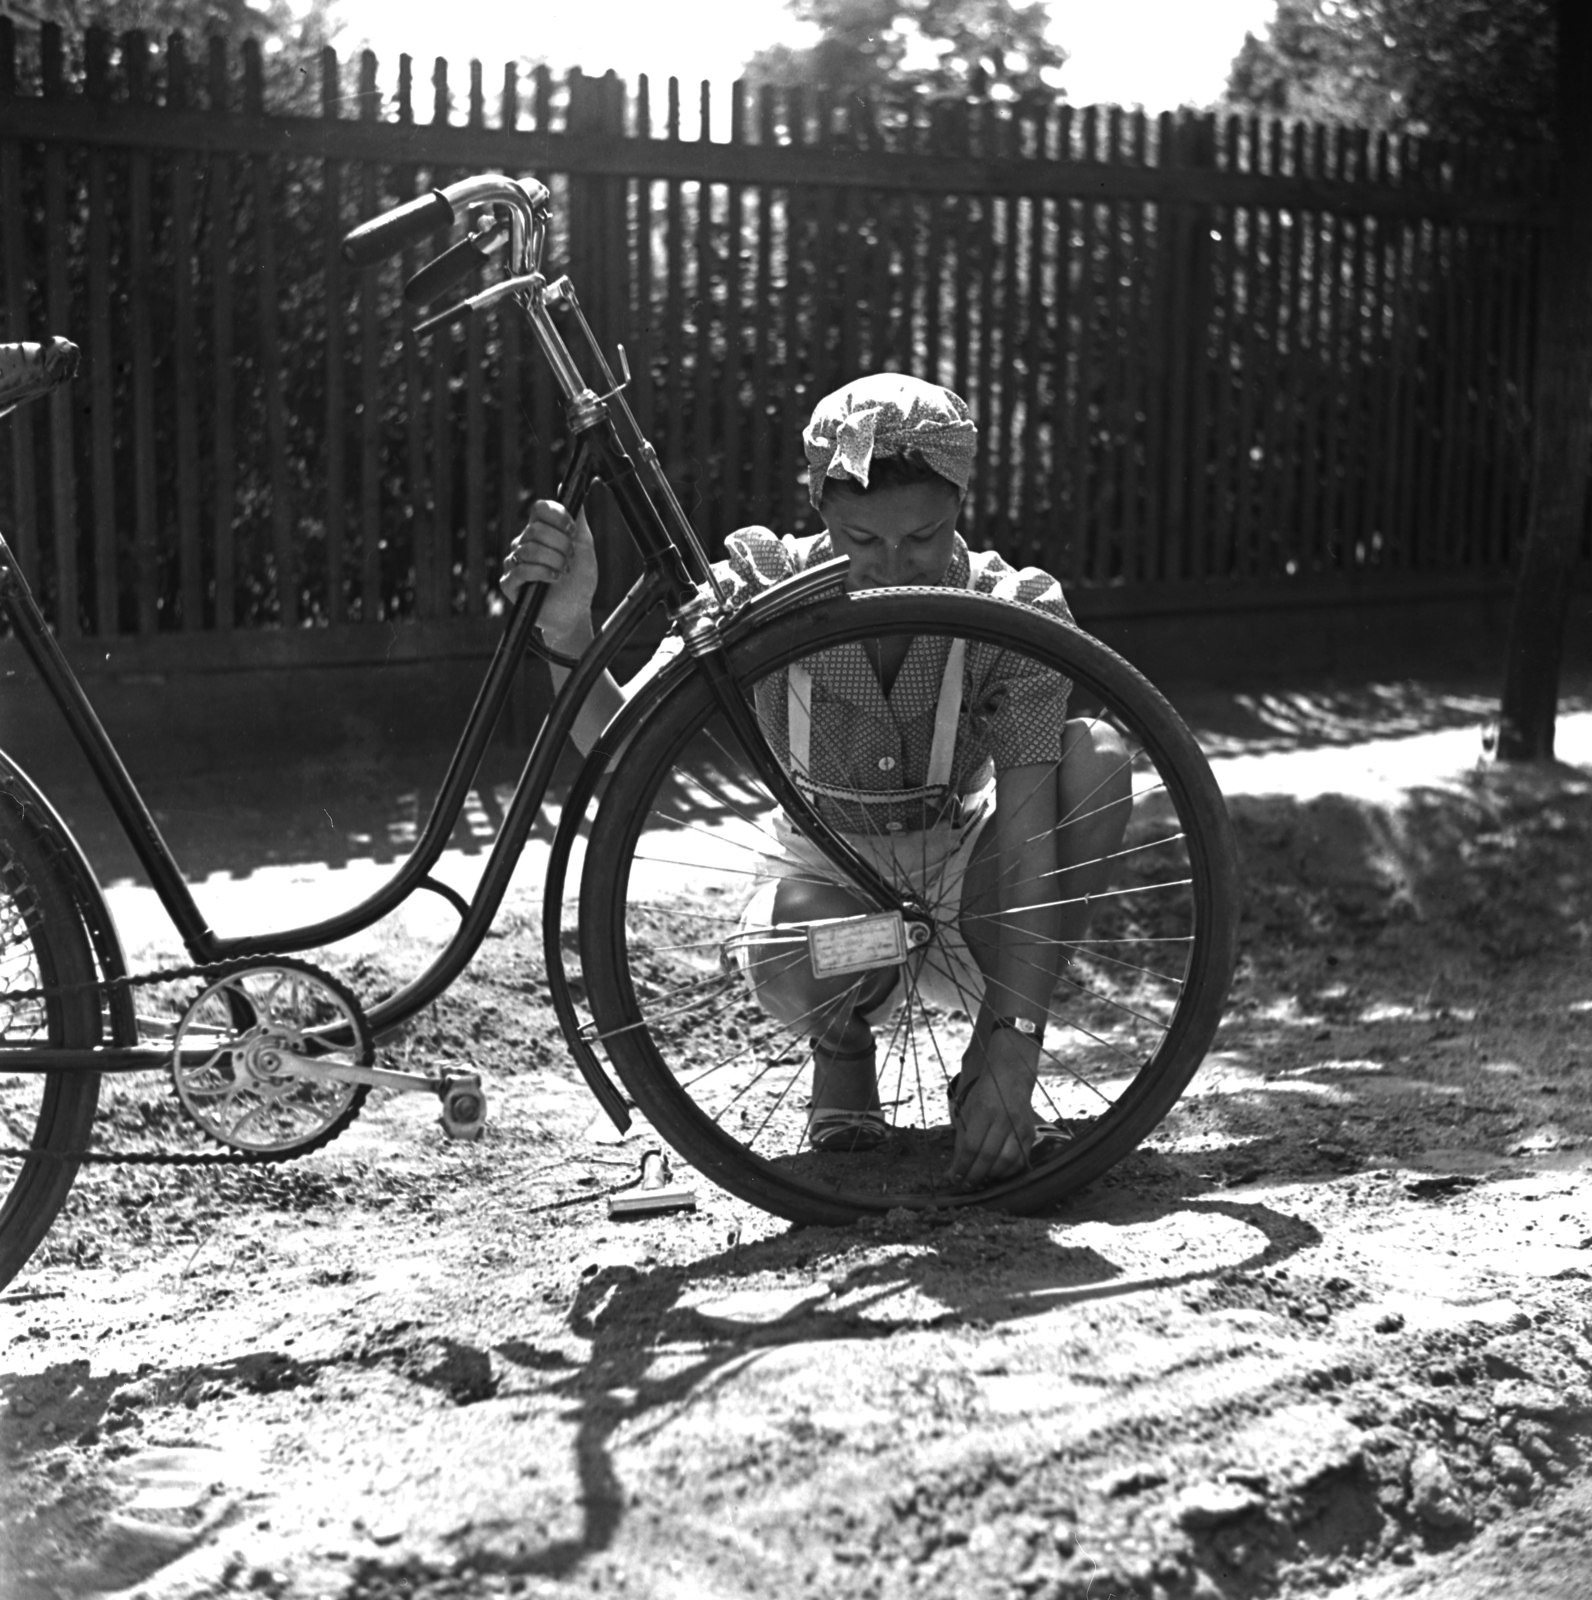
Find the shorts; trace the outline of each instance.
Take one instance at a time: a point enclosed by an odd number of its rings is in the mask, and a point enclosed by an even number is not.
[[[905,882],[933,908],[937,931],[928,946],[909,955],[888,995],[859,1015],[872,1026],[887,1019],[903,1004],[910,986],[920,1003],[974,1015],[982,999],[985,980],[960,930],[962,886],[977,843],[996,806],[994,781],[963,803],[962,820],[927,830],[889,835],[848,833],[842,836],[885,877]],[[757,933],[773,926],[774,902],[780,880],[795,877],[842,883],[846,881],[821,852],[779,812],[772,819],[777,848],[760,855],[758,883],[740,918],[732,948],[738,966],[756,995],[749,974],[749,948]]]

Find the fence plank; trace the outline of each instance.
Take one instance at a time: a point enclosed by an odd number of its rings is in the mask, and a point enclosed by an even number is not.
[[[710,550],[718,532],[718,498],[713,491],[711,461],[715,443],[713,426],[714,400],[716,389],[713,354],[713,201],[711,184],[703,181],[697,185],[694,212],[695,257],[692,290],[695,389],[690,442],[691,519],[699,537]],[[711,124],[710,83],[702,79],[699,88],[699,142],[709,143]]]
[[[499,388],[499,510],[497,543],[491,548],[487,581],[495,581],[497,567],[519,529],[522,473],[521,441],[522,419],[522,314],[516,305],[505,303],[495,314],[501,365]],[[519,111],[518,69],[511,63],[505,66],[500,103],[500,126],[510,130],[517,126]],[[642,390],[650,391],[643,364]]]
[[[815,398],[804,391],[799,374],[813,372],[810,351],[803,346],[800,310],[811,299],[799,292],[804,279],[801,263],[813,259],[807,247],[809,214],[805,189],[793,184],[783,190],[785,224],[783,232],[785,300],[783,321],[783,352],[785,369],[774,472],[775,531],[793,530],[804,522],[808,511],[802,503],[799,480],[806,453],[798,453],[797,441],[802,424],[802,400]],[[784,102],[787,138],[793,146],[802,144],[806,136],[806,98],[799,85],[787,89]]]
[[[1316,551],[1318,571],[1334,571],[1340,565],[1341,537],[1339,518],[1341,505],[1339,446],[1347,425],[1344,410],[1346,364],[1341,324],[1347,256],[1348,219],[1338,215],[1323,218],[1327,233],[1327,276],[1321,326],[1325,368],[1328,375],[1313,425],[1321,456],[1320,521]],[[1348,129],[1338,128],[1333,136],[1331,159],[1333,177],[1342,182],[1347,176],[1350,153]]]
[[[175,413],[175,460],[179,621],[184,632],[203,629],[205,580],[200,529],[197,316],[194,270],[194,200],[195,156],[186,150],[174,154],[171,166],[171,218],[173,306],[173,378]],[[167,48],[167,103],[184,110],[190,98],[189,71],[184,38],[173,33]]]
[[[486,599],[485,524],[486,469],[484,391],[485,351],[485,315],[472,314],[465,327],[465,535],[463,557],[463,610],[468,617],[484,615]],[[484,99],[480,61],[471,61],[469,115],[471,126],[484,127]],[[481,287],[479,270],[465,286],[472,293]]]
[[[112,334],[107,158],[102,148],[89,151],[87,163],[87,239],[89,303],[89,362],[94,533],[94,593],[96,633],[109,636],[119,631],[119,580],[116,526],[113,393],[114,361]],[[85,35],[85,96],[96,109],[109,102],[109,40],[102,30],[94,28]]]
[[[140,634],[154,633],[159,627],[160,550],[158,541],[155,436],[154,342],[152,317],[155,286],[151,260],[153,221],[151,205],[151,158],[147,151],[134,150],[129,157],[128,244],[130,261],[129,318],[131,345],[132,426],[137,627]],[[121,36],[122,63],[128,97],[135,104],[143,101],[147,92],[147,40],[141,31],[133,30]]]
[[[1259,209],[1247,206],[1236,212],[1243,232],[1239,270],[1243,284],[1240,311],[1235,304],[1236,434],[1231,473],[1232,561],[1228,572],[1236,578],[1249,573],[1256,520],[1253,487],[1255,442],[1258,425],[1257,377],[1263,267]],[[1240,119],[1240,141],[1249,164],[1258,162],[1258,119]]]
[[[1074,202],[1064,199],[1053,202],[1055,248],[1054,252],[1052,309],[1053,351],[1047,407],[1050,439],[1050,519],[1054,549],[1050,557],[1052,569],[1064,584],[1071,584],[1080,574],[1079,550],[1080,502],[1073,475],[1073,442],[1079,421],[1074,378],[1075,344],[1072,331]],[[1059,163],[1072,160],[1073,107],[1063,104],[1058,110],[1055,144]]]
[[[1348,401],[1350,413],[1345,440],[1345,483],[1342,498],[1343,533],[1340,566],[1353,570],[1368,535],[1368,453],[1370,449],[1370,375],[1375,358],[1375,340],[1373,322],[1378,253],[1371,218],[1354,218],[1354,247],[1350,281],[1352,292],[1345,314],[1350,320],[1346,359],[1349,367]],[[1361,128],[1352,135],[1352,158],[1355,171],[1369,175],[1372,155],[1368,132]]]
[[[1216,457],[1211,468],[1211,576],[1227,580],[1234,572],[1235,539],[1237,535],[1238,499],[1243,480],[1237,456],[1249,444],[1237,426],[1238,406],[1247,382],[1241,354],[1248,321],[1248,259],[1240,239],[1248,237],[1248,212],[1231,205],[1219,215],[1222,243],[1221,329],[1218,334],[1219,363],[1211,376],[1216,414]],[[1231,114],[1222,127],[1222,161],[1231,171],[1236,169],[1243,153],[1243,118]]]
[[[1261,401],[1263,468],[1260,520],[1254,570],[1258,576],[1274,577],[1281,568],[1278,559],[1279,535],[1287,509],[1284,441],[1287,371],[1282,355],[1287,326],[1285,306],[1291,280],[1287,268],[1297,230],[1296,214],[1292,211],[1272,211],[1266,279],[1267,295]],[[1267,159],[1270,172],[1284,171],[1283,129],[1275,122],[1269,129]]]
[[[342,231],[342,163],[330,158],[322,163],[323,252],[324,258],[323,298],[326,318],[325,361],[325,459],[324,463],[326,591],[324,605],[328,622],[341,622],[345,615],[345,546],[347,517],[345,295],[341,247]],[[330,121],[340,119],[342,102],[340,68],[336,50],[326,45],[320,55],[321,116]]]
[[[417,616],[430,616],[432,598],[431,519],[427,508],[430,483],[426,450],[425,394],[419,345],[412,331],[416,318],[406,307],[402,315],[402,407],[407,468],[407,495],[403,511],[406,562]],[[401,126],[413,124],[413,59],[405,54],[400,56],[396,109]],[[415,198],[417,178],[414,166],[405,164],[394,175],[395,198],[400,204]],[[399,283],[407,282],[417,268],[413,248],[405,248],[399,255]]]
[[[959,390],[972,406],[979,427],[974,468],[975,493],[972,499],[972,541],[977,548],[989,548],[993,539],[991,497],[996,492],[994,443],[1000,422],[994,387],[994,345],[1000,314],[997,278],[996,197],[984,196],[975,200],[974,284],[964,307],[972,368],[969,376],[973,388]],[[969,122],[970,147],[982,157],[994,154],[1000,130],[995,107],[987,103],[976,106]]]
[[[558,462],[553,452],[554,422],[554,385],[546,361],[534,360],[532,377],[532,438],[536,447],[533,470],[546,484],[545,493],[549,495],[555,491]],[[551,72],[544,64],[534,70],[534,120],[539,140],[544,144],[550,139],[554,119]],[[535,174],[545,184],[552,180],[553,174],[544,168]]]
[[[382,617],[381,429],[381,349],[382,315],[379,273],[373,266],[359,272],[358,291],[360,342],[360,483],[359,572],[359,617],[368,624]],[[372,122],[378,117],[377,60],[372,51],[361,52],[359,79],[359,117]],[[370,161],[360,166],[359,219],[364,222],[380,212],[377,167]]]
[[[6,226],[0,239],[0,271],[3,275],[6,315],[4,337],[11,340],[25,340],[31,333],[27,311],[28,277],[24,231],[17,223],[26,215],[20,142],[10,137],[0,139],[0,212],[15,221]],[[32,587],[38,585],[39,557],[38,499],[35,460],[34,416],[31,407],[23,406],[9,418],[13,472],[13,548],[24,577]],[[0,100],[14,105],[18,94],[14,27],[6,17],[0,37]]]
[[[50,397],[50,440],[52,535],[56,589],[55,622],[58,636],[68,641],[80,636],[82,619],[78,559],[78,504],[74,425],[74,395],[71,386],[63,386]],[[46,262],[46,311],[50,331],[57,333],[74,329],[67,224],[69,188],[64,149],[53,144],[44,150]],[[62,33],[58,25],[48,24],[41,31],[41,65],[43,94],[54,99],[66,93]]]
[[[946,236],[947,212],[951,202],[948,196],[931,195],[926,202],[928,210],[923,277],[925,359],[921,375],[928,381],[941,383],[944,369],[943,331],[944,281],[947,251]],[[948,118],[945,106],[931,106],[927,134],[929,154],[937,158],[946,151],[948,136]]]
[[[430,334],[429,362],[424,365],[429,381],[429,416],[430,494],[421,513],[426,527],[425,558],[416,560],[417,597],[421,617],[439,618],[450,614],[453,530],[454,441],[452,435],[452,375],[458,358],[453,324],[441,325]],[[439,56],[433,63],[432,129],[448,127],[450,99],[447,60]],[[434,232],[423,255],[414,257],[419,265],[446,249],[451,230],[442,227]],[[440,189],[452,178],[451,170],[441,164],[432,167],[428,175],[429,188]],[[407,259],[404,277],[410,275]]]
[[[284,375],[279,330],[280,306],[270,166],[263,156],[251,160],[254,236],[258,262],[256,285],[258,345],[266,424],[266,442],[270,455],[271,519],[271,549],[278,617],[284,627],[296,626],[299,619],[299,576],[288,473],[288,444],[283,389]],[[244,107],[246,115],[264,116],[262,57],[257,43],[251,40],[244,43]]]
[[[833,227],[843,243],[839,256],[838,308],[831,301],[831,314],[838,310],[838,337],[834,347],[830,378],[824,387],[833,389],[861,375],[859,310],[868,288],[863,259],[862,223],[865,217],[878,215],[871,195],[848,188],[836,194]],[[856,132],[846,102],[836,108],[838,125],[833,135],[838,146],[856,150]]]
[[[1043,197],[1033,197],[1027,207],[1026,302],[1023,313],[1024,341],[1022,404],[1021,465],[1016,512],[1017,539],[1013,543],[1019,559],[1032,563],[1049,555],[1043,538],[1039,488],[1044,465],[1041,419],[1040,371],[1048,356],[1045,320],[1047,239],[1051,231],[1047,224],[1047,203]],[[1041,103],[1032,109],[1031,143],[1041,156],[1045,153],[1049,127],[1049,108]]]
[[[677,181],[668,182],[665,201],[666,235],[668,242],[665,299],[665,369],[671,376],[686,373],[683,353],[685,345],[683,264],[687,253],[682,185]],[[669,477],[684,505],[690,505],[684,438],[684,405],[679,403],[668,407],[664,460]],[[681,140],[681,111],[678,79],[669,77],[666,128],[670,140]]]
[[[1397,258],[1398,281],[1394,309],[1396,379],[1393,396],[1394,422],[1394,458],[1387,474],[1390,565],[1401,568],[1411,566],[1417,550],[1413,527],[1416,414],[1420,400],[1416,375],[1407,359],[1415,346],[1415,332],[1410,323],[1410,312],[1416,298],[1416,282],[1421,270],[1423,242],[1418,224],[1399,224]]]
[[[809,335],[807,367],[812,376],[812,393],[808,398],[814,402],[836,387],[837,359],[833,352],[835,326],[832,301],[834,290],[834,247],[837,224],[838,197],[832,189],[819,188],[813,196],[811,220],[812,235],[813,293],[808,297]],[[815,96],[813,139],[820,152],[829,153],[836,147],[833,138],[832,95],[820,86]]]
[[[1457,467],[1453,492],[1458,524],[1453,552],[1455,566],[1469,567],[1478,563],[1484,486],[1481,470],[1485,458],[1484,419],[1487,379],[1484,367],[1487,321],[1492,308],[1491,281],[1488,266],[1487,230],[1471,225],[1463,229],[1462,267],[1459,287],[1465,358],[1459,381],[1455,450]]]
[[[750,519],[779,529],[781,520],[775,507],[771,475],[780,456],[776,407],[771,388],[771,348],[775,338],[773,262],[774,192],[769,184],[758,185],[755,205],[755,274],[751,387],[751,432],[748,444],[751,458]],[[758,87],[756,107],[758,143],[771,144],[775,137],[776,110],[773,86],[765,84]]]
[[[1011,517],[1012,487],[1018,471],[1014,432],[1020,421],[1019,407],[1014,393],[1021,364],[1019,336],[1019,260],[1021,252],[1022,213],[1027,203],[1016,196],[997,203],[1004,209],[1005,238],[1000,242],[1001,280],[998,321],[992,323],[998,330],[998,403],[993,421],[1000,431],[990,443],[995,475],[993,488],[998,499],[987,494],[996,513],[992,519],[991,540],[1014,556],[1017,530]],[[1013,106],[1000,127],[1007,156],[1015,158],[1021,154],[1021,124],[1018,107]]]
[[[1078,440],[1079,478],[1084,486],[1086,527],[1085,562],[1080,574],[1098,582],[1108,577],[1113,545],[1110,517],[1109,380],[1102,375],[1109,371],[1110,314],[1113,297],[1108,278],[1110,257],[1108,223],[1099,204],[1088,202],[1081,209],[1081,245],[1084,293],[1080,314],[1079,381],[1083,427]],[[1082,133],[1084,160],[1101,160],[1102,139],[1098,107],[1085,109]]]
[[[236,494],[233,265],[233,212],[232,159],[219,151],[210,158],[208,172],[211,294],[213,485],[214,625],[218,631],[229,631],[236,621],[238,594],[234,525]],[[209,103],[213,116],[224,119],[230,108],[230,93],[226,42],[214,35],[209,42]]]
[[[654,361],[658,347],[658,333],[654,311],[654,185],[651,179],[638,179],[635,185],[631,255],[634,262],[634,309],[631,316],[632,370],[637,375],[631,402],[643,434],[651,439],[656,414]],[[635,129],[637,138],[650,138],[652,122],[650,79],[646,73],[638,75],[635,100]]]
[[[741,185],[730,185],[726,193],[725,258],[721,279],[724,285],[723,334],[726,366],[721,386],[721,432],[724,466],[719,488],[720,534],[730,532],[741,520],[734,512],[745,504],[749,479],[743,454],[742,421],[745,390],[742,342],[744,194]],[[738,80],[730,84],[730,141],[737,145],[746,143],[746,85]]]

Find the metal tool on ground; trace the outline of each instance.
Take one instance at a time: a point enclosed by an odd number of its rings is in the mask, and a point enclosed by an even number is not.
[[[695,1189],[672,1182],[673,1174],[667,1157],[662,1150],[654,1148],[645,1152],[642,1158],[640,1180],[638,1186],[610,1196],[609,1215],[614,1218],[655,1215],[677,1210],[694,1210],[696,1205]]]

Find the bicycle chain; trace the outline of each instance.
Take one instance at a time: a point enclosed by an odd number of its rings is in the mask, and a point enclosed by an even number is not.
[[[223,1150],[205,1152],[141,1151],[118,1153],[87,1149],[59,1151],[0,1146],[0,1159],[45,1159],[89,1165],[212,1167],[281,1164],[310,1152]],[[273,958],[264,956],[196,966],[170,968],[142,974],[123,974],[116,977],[5,992],[0,1000],[9,1003],[91,991],[107,996],[115,991],[176,981],[198,980],[207,982],[250,967],[268,964]],[[362,1029],[369,1030],[362,1008],[357,1016]],[[293,963],[310,969],[311,963]]]

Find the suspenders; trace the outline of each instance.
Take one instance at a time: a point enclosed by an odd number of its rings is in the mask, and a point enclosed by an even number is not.
[[[894,805],[938,798],[948,790],[953,768],[957,728],[961,708],[966,640],[959,636],[951,642],[939,692],[934,731],[925,784],[918,788],[879,792],[835,788],[815,783],[811,778],[811,727],[812,675],[804,663],[794,663],[787,669],[789,742],[793,777],[809,792],[862,805],[877,804]],[[974,576],[970,558],[966,588],[973,590]]]

